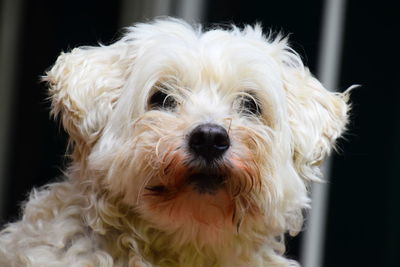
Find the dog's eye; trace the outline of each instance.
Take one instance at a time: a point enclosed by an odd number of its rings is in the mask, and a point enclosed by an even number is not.
[[[258,116],[262,114],[262,111],[260,106],[257,102],[257,98],[251,94],[247,95],[245,95],[240,97],[240,109],[241,113],[243,113],[247,115],[256,115]]]
[[[150,97],[149,101],[149,105],[150,109],[173,109],[176,107],[177,103],[175,99],[171,96],[162,91],[157,91]]]

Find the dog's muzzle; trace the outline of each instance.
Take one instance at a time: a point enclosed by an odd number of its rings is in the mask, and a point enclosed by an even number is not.
[[[215,193],[223,184],[226,176],[221,171],[218,161],[229,148],[230,146],[230,140],[227,131],[222,127],[216,124],[206,123],[207,124],[202,124],[193,129],[188,138],[188,143],[190,152],[196,161],[204,163],[199,165],[188,178],[188,183],[192,184],[199,193]]]
[[[200,157],[209,163],[219,158],[227,151],[230,146],[230,140],[227,131],[222,127],[216,124],[206,123],[198,126],[190,133],[188,142],[191,152],[196,156]]]

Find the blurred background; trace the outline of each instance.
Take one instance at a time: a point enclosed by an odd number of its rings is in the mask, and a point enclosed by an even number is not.
[[[122,28],[138,21],[146,21],[155,16],[170,15],[183,18],[191,22],[201,22],[209,26],[215,23],[243,25],[249,23],[261,22],[265,28],[290,34],[291,44],[301,55],[305,63],[331,91],[342,91],[354,84],[363,85],[352,93],[352,119],[345,140],[340,141],[340,153],[332,156],[324,167],[327,183],[313,186],[314,208],[308,217],[304,232],[295,238],[288,238],[288,255],[302,262],[304,267],[400,266],[398,255],[400,247],[400,167],[400,129],[399,84],[396,77],[400,74],[396,43],[399,34],[400,10],[395,1],[317,0],[292,1],[284,0],[118,0],[111,1],[93,0],[30,0],[0,0],[0,224],[18,219],[20,205],[32,188],[40,186],[60,176],[65,165],[66,136],[59,124],[49,119],[49,103],[46,99],[46,88],[39,78],[55,61],[60,52],[84,45],[95,45],[99,42],[108,44],[118,39]]]

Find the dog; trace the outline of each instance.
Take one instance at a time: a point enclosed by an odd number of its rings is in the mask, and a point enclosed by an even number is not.
[[[264,35],[260,25],[238,27],[202,29],[199,25],[192,26],[179,19],[164,18],[129,26],[121,39],[109,45],[79,47],[60,55],[54,65],[42,79],[48,83],[52,116],[59,118],[69,137],[70,163],[62,180],[33,190],[24,206],[22,220],[6,225],[0,234],[0,266],[272,266],[298,266],[297,262],[285,257],[285,234],[295,235],[302,229],[303,213],[310,207],[309,182],[321,180],[319,166],[346,128],[350,106],[347,93],[330,93],[310,72],[282,34]]]

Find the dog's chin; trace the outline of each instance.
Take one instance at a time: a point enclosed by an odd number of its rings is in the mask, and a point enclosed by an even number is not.
[[[226,237],[231,237],[235,233],[244,216],[244,212],[248,215],[257,212],[257,203],[253,201],[252,191],[259,190],[260,183],[258,169],[250,157],[238,157],[232,154],[228,154],[211,162],[189,159],[186,153],[173,152],[164,157],[160,168],[149,182],[144,186],[136,207],[142,218],[161,231],[172,234],[190,242],[194,240],[199,240],[203,243],[217,243],[226,241]]]
[[[140,211],[143,217],[162,231],[171,232],[178,232],[190,239],[199,239],[208,240],[205,242],[216,242],[215,238],[220,238],[222,232],[226,232],[229,228],[233,230],[234,202],[228,191],[226,184],[227,175],[222,172],[206,170],[191,170],[178,182],[174,184],[164,185],[160,184],[148,185],[145,189],[141,203]]]

